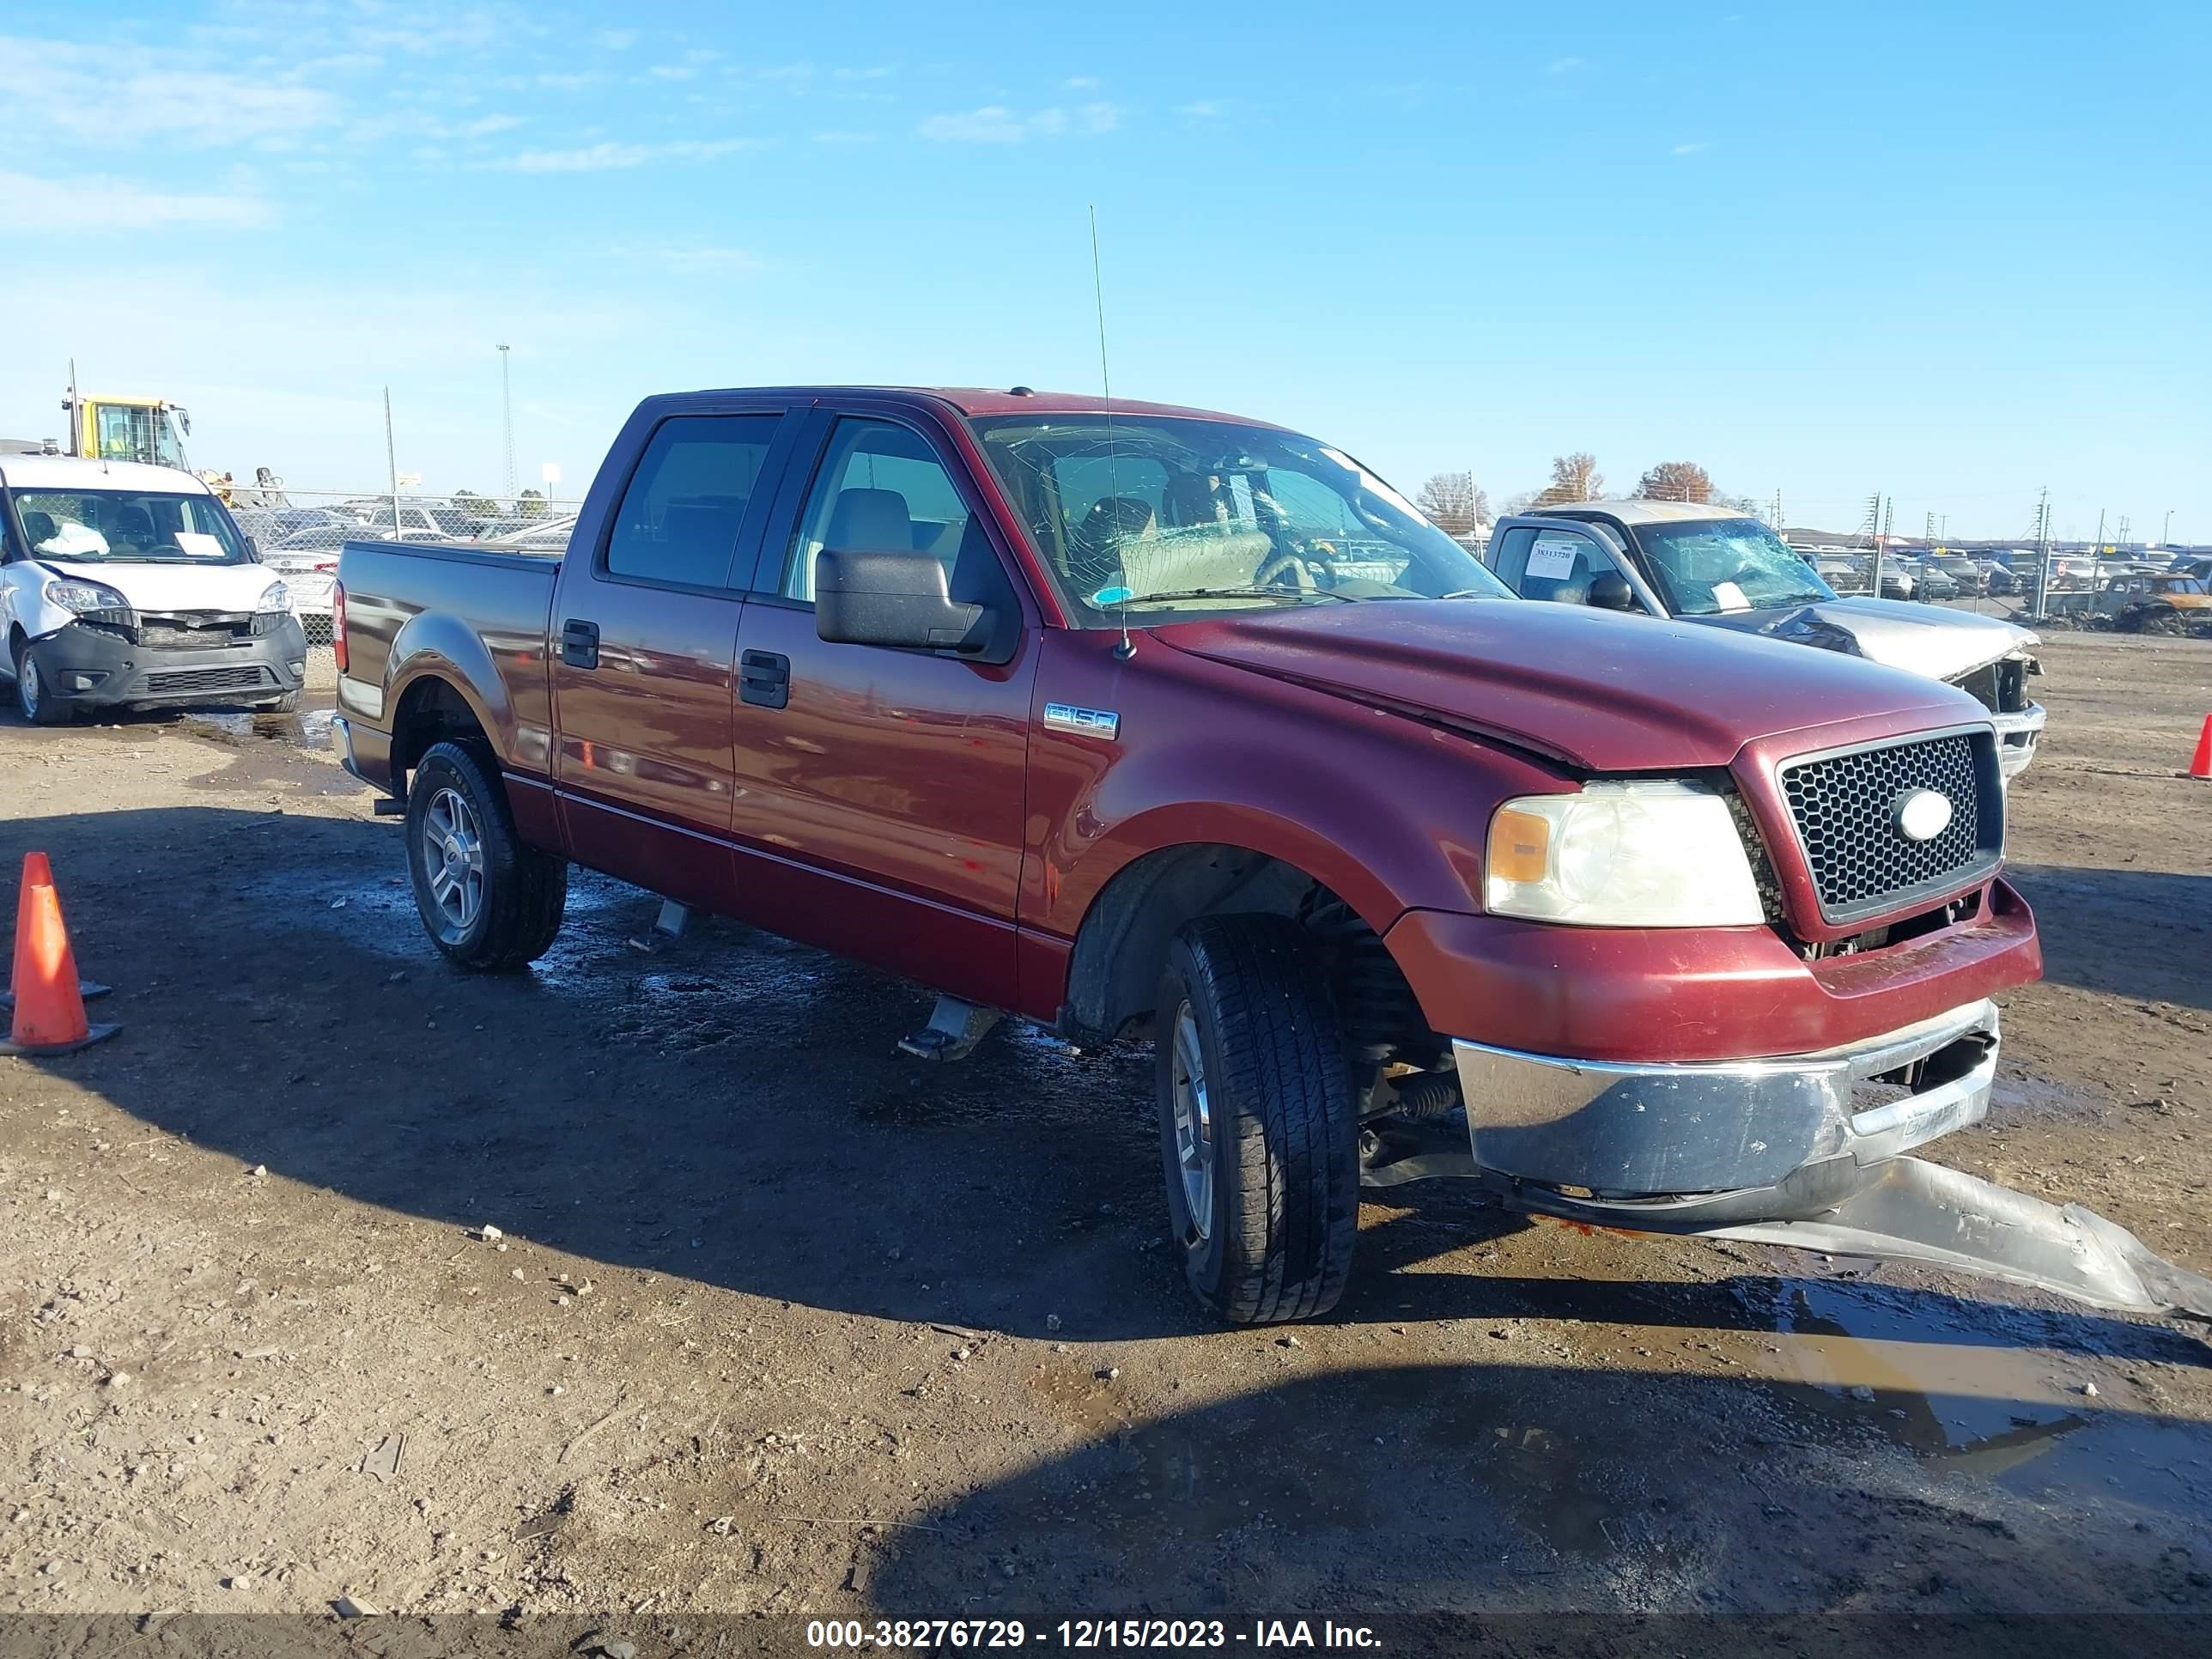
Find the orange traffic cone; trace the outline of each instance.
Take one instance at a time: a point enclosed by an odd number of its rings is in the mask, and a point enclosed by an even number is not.
[[[2190,768],[2189,775],[2199,779],[2212,780],[2212,714],[2208,714]]]
[[[13,967],[13,1016],[10,1038],[0,1045],[0,1054],[34,1056],[69,1054],[116,1034],[119,1025],[90,1025],[47,855],[35,852],[26,854],[20,891]]]

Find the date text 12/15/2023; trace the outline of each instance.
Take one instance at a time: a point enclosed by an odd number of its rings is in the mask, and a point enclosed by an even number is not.
[[[1129,1650],[1231,1648],[1376,1650],[1382,1644],[1372,1628],[1322,1620],[1254,1620],[1243,1626],[1222,1620],[1071,1619],[1034,1626],[1017,1620],[811,1620],[805,1629],[810,1648],[835,1650],[973,1648],[984,1650],[1054,1647],[1068,1650]]]

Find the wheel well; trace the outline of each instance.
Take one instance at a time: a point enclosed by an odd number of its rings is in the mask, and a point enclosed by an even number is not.
[[[441,741],[469,742],[484,750],[489,759],[489,738],[472,708],[455,687],[434,675],[415,682],[403,696],[393,721],[392,763],[394,781],[404,788],[407,776],[430,747]]]

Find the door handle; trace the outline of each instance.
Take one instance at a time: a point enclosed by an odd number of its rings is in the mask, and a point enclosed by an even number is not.
[[[561,655],[563,665],[581,669],[597,669],[599,659],[599,631],[596,623],[572,618],[565,622],[561,640]]]
[[[746,704],[781,709],[787,706],[790,685],[790,665],[788,658],[781,654],[747,649],[740,656],[740,700]]]

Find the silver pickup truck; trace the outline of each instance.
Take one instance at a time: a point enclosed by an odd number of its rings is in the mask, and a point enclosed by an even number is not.
[[[2038,636],[2002,619],[1873,596],[1840,599],[1809,564],[1759,520],[1709,505],[1633,499],[1564,503],[1499,521],[1492,532],[1486,559],[1492,570],[1523,598],[1577,603],[1735,629],[1844,653],[1933,678],[1966,690],[1990,711],[2003,775],[2008,780],[2029,766],[2045,722],[2045,711],[2027,696],[2027,679],[2040,671],[2032,653]]]

